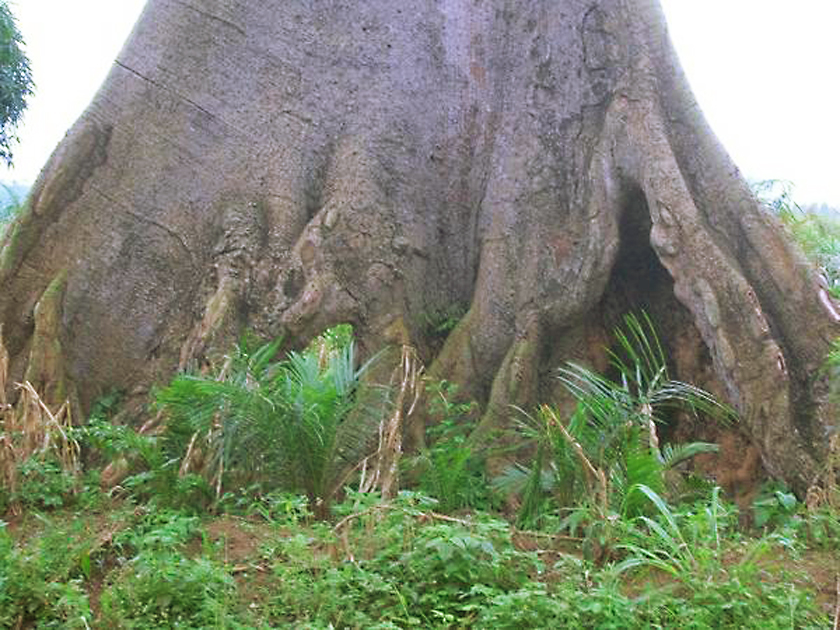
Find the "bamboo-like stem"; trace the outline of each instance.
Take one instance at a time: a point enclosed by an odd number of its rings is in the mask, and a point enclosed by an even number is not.
[[[833,630],[837,630],[840,629],[840,576],[838,574],[836,584],[836,596],[837,594],[836,603],[834,621],[833,626]]]
[[[402,452],[402,433],[405,420],[413,414],[421,394],[420,381],[424,369],[414,348],[403,344],[400,363],[391,378],[391,382],[399,381],[400,385],[391,416],[383,419],[379,427],[379,444],[377,452],[362,462],[362,479],[359,489],[364,492],[379,488],[383,499],[388,500],[395,495],[398,482],[398,467]],[[372,468],[368,470],[368,462],[371,458],[375,462]]]
[[[601,512],[602,518],[606,518],[608,514],[608,490],[607,479],[605,473],[593,465],[588,458],[579,442],[570,434],[565,426],[559,419],[553,409],[545,405],[543,409],[550,421],[559,429],[564,438],[570,445],[580,461],[584,470],[586,480],[591,492],[595,495],[597,503]]]

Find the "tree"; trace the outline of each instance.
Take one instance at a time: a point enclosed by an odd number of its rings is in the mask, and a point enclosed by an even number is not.
[[[0,157],[10,166],[12,162],[12,153],[11,146],[17,139],[14,133],[15,128],[22,116],[27,104],[26,100],[33,92],[33,84],[29,61],[22,48],[23,40],[13,15],[6,1],[1,1],[0,6]]]
[[[31,194],[28,208],[7,233],[0,263],[0,315],[14,379],[27,378],[53,400],[69,396],[85,409],[100,394],[116,386],[142,396],[144,387],[223,348],[245,327],[299,348],[331,324],[351,322],[365,351],[400,342],[416,344],[434,377],[450,380],[482,405],[481,433],[505,425],[511,403],[525,407],[563,390],[551,371],[570,359],[597,367],[605,365],[603,346],[622,314],[643,307],[650,313],[674,362],[674,376],[721,393],[737,408],[768,470],[804,493],[825,464],[832,419],[821,363],[839,329],[836,311],[815,273],[759,204],[702,117],[670,45],[661,9],[654,0],[430,0],[306,1],[151,0],[103,87],[46,165]],[[458,311],[466,313],[443,341],[441,327]]]

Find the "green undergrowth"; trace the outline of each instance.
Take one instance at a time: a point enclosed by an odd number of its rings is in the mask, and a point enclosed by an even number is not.
[[[347,492],[329,522],[315,520],[304,496],[279,493],[234,505],[217,514],[145,507],[129,500],[100,496],[95,504],[45,511],[30,510],[0,527],[0,627],[113,628],[529,628],[820,628],[829,627],[840,530],[835,516],[780,504],[773,507],[777,526],[747,535],[737,530],[737,509],[721,500],[717,490],[704,500],[672,508],[661,504],[647,517],[619,522],[615,558],[598,564],[585,559],[577,542],[546,531],[520,531],[498,514],[474,511],[450,516],[437,511],[439,503],[426,495],[407,491],[385,503],[377,495]]]
[[[493,487],[486,473],[486,462],[483,454],[472,447],[469,440],[470,433],[478,416],[476,403],[457,402],[458,386],[446,381],[428,383],[426,388],[429,415],[435,422],[427,432],[428,444],[416,456],[405,459],[405,471],[417,477],[417,488],[436,499],[442,511],[476,508],[481,509],[499,508],[501,504],[501,496]]]
[[[559,375],[579,404],[570,419],[549,406],[529,413],[511,411],[521,422],[519,436],[537,453],[495,481],[487,477],[485,455],[469,441],[479,413],[449,382],[425,382],[428,415],[436,422],[421,453],[403,459],[401,490],[389,499],[358,488],[378,443],[379,419],[392,396],[390,389],[367,381],[353,354],[352,329],[333,330],[302,353],[276,358],[277,343],[250,348],[245,342],[220,365],[204,374],[183,374],[156,392],[152,410],[165,422],[143,432],[121,424],[119,395],[102,397],[85,426],[71,431],[66,443],[79,444],[84,469],[65,470],[48,448],[18,464],[16,488],[0,490],[0,628],[87,628],[825,628],[832,622],[840,547],[840,522],[829,506],[807,509],[783,485],[767,485],[752,504],[753,530],[739,529],[739,511],[709,481],[685,477],[674,463],[712,449],[712,445],[659,443],[658,430],[669,408],[702,415],[710,421],[732,422],[731,412],[701,390],[671,379],[650,319],[629,316],[617,333],[612,365],[619,377],[612,381],[573,364]]]
[[[772,212],[779,217],[791,235],[806,255],[819,269],[825,281],[826,287],[833,298],[840,299],[840,220],[837,212],[821,214],[805,210],[797,204],[793,197],[793,185],[788,181],[771,179],[753,183],[753,190],[761,202]]]

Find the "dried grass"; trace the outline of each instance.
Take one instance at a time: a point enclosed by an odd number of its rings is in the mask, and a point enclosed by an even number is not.
[[[3,341],[2,330],[0,326],[0,483],[14,497],[18,489],[18,471],[21,464],[34,457],[44,460],[49,456],[55,458],[65,472],[75,475],[79,475],[79,443],[71,436],[72,416],[69,401],[65,401],[55,413],[45,404],[33,385],[29,381],[15,385],[19,395],[15,405],[9,404],[6,395],[9,372],[9,357]],[[13,513],[19,513],[20,507],[15,501],[11,507]]]
[[[218,413],[214,420],[211,431],[202,436],[202,432],[195,432],[191,438],[179,470],[179,476],[182,478],[191,473],[196,473],[207,479],[214,490],[216,499],[221,498],[223,488],[222,484],[224,475],[224,458],[222,452],[222,422]]]
[[[377,451],[362,462],[360,489],[363,493],[379,488],[382,499],[387,500],[395,496],[398,486],[398,472],[399,462],[402,455],[402,436],[404,423],[414,412],[422,392],[421,379],[424,368],[414,348],[403,344],[400,365],[392,372],[391,385],[399,383],[399,390],[390,417],[383,418],[379,427],[379,443]]]
[[[0,420],[5,418],[5,414],[8,409],[8,402],[6,396],[6,387],[8,380],[8,372],[9,356],[7,351],[3,342],[3,326],[0,322]]]
[[[222,484],[225,470],[222,449],[222,438],[223,430],[221,414],[217,413],[214,418],[211,430],[207,432],[197,431],[192,435],[179,469],[179,477],[183,478],[190,474],[198,474],[208,481],[214,492],[217,500],[221,498],[223,488]],[[227,357],[223,366],[215,380],[220,383],[226,380],[232,368],[233,358]]]

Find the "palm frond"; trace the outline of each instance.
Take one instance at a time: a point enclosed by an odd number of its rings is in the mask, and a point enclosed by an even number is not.
[[[537,467],[533,466],[529,467],[519,463],[515,463],[506,467],[501,474],[493,479],[491,483],[493,488],[506,495],[519,495],[523,493],[528,485],[530,479]]]
[[[719,451],[719,447],[717,444],[702,442],[694,442],[676,445],[667,444],[663,447],[662,452],[663,463],[666,468],[671,468],[699,454],[706,453],[715,453]]]
[[[727,421],[735,420],[736,412],[730,407],[720,402],[710,393],[696,386],[676,380],[669,380],[650,395],[650,404],[657,408],[677,408],[686,409],[696,414],[701,413],[718,420]]]
[[[520,411],[519,427],[522,434],[536,440],[548,463],[539,468],[555,473],[555,498],[568,497],[593,486],[585,481],[594,471],[581,468],[582,456],[608,487],[610,507],[628,514],[640,514],[646,506],[647,493],[632,490],[641,487],[657,494],[664,491],[664,470],[699,453],[715,451],[715,445],[697,443],[676,447],[667,445],[660,451],[657,424],[662,422],[662,413],[670,408],[708,415],[714,419],[734,417],[734,412],[702,389],[670,378],[664,353],[649,315],[643,314],[625,316],[623,328],[615,329],[616,350],[608,351],[612,365],[618,372],[618,379],[611,380],[575,363],[568,363],[560,369],[558,377],[579,404],[567,424],[560,425],[554,410],[547,408],[532,416]],[[518,478],[511,472],[504,483],[512,483]],[[517,471],[524,475],[525,467]]]
[[[323,506],[349,470],[369,451],[380,418],[372,419],[372,413],[381,412],[388,398],[386,388],[362,385],[360,375],[371,366],[371,360],[356,370],[355,349],[351,341],[347,346],[320,356],[314,352],[291,353],[281,362],[272,362],[280,343],[276,340],[249,354],[244,342],[226,364],[218,378],[181,375],[157,394],[158,403],[168,412],[171,427],[183,426],[191,435],[189,453],[200,453],[204,471],[216,480],[217,492],[221,491],[222,475],[236,474],[259,479],[265,484],[303,492]]]
[[[614,494],[613,501],[625,516],[637,516],[643,513],[645,505],[643,499],[638,492],[632,492],[631,489],[642,485],[650,488],[658,493],[664,492],[665,487],[663,475],[664,467],[658,455],[646,445],[642,446],[641,433],[637,428],[626,444],[626,450],[621,461],[622,465],[621,473],[617,475],[613,484]]]
[[[642,312],[641,317],[631,313],[624,317],[624,329],[616,328],[613,334],[627,360],[624,360],[617,352],[609,351],[611,362],[618,370],[620,374],[626,377],[641,391],[652,388],[659,381],[668,379],[665,356],[654,327],[647,313]]]

